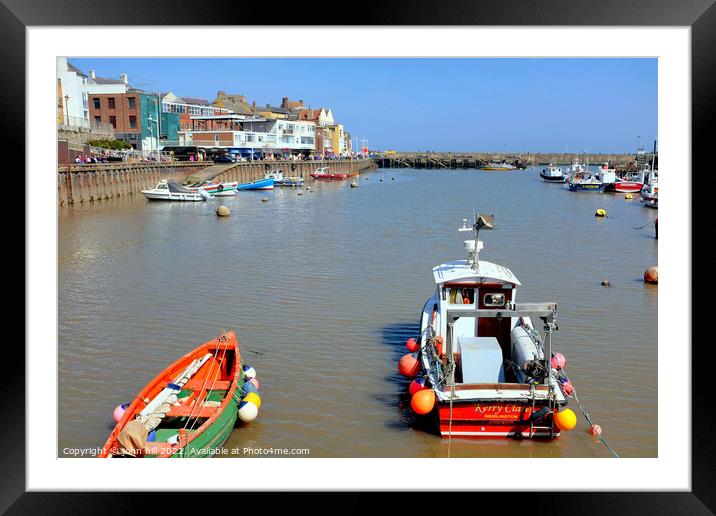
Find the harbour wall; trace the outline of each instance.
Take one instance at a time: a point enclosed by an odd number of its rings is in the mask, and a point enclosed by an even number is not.
[[[317,167],[328,166],[330,171],[337,172],[362,171],[378,167],[372,159],[348,161],[278,161],[268,162],[262,161],[248,162],[219,166],[210,162],[116,163],[59,165],[57,170],[58,174],[58,205],[65,206],[76,203],[95,202],[128,195],[138,194],[144,189],[153,188],[160,180],[172,178],[180,182],[187,180],[193,181],[214,179],[218,181],[236,181],[247,182],[262,178],[267,171],[282,170],[285,176],[300,176],[307,180]]]
[[[492,162],[505,162],[519,166],[534,166],[551,164],[560,165],[567,165],[573,163],[575,159],[579,159],[582,163],[599,164],[607,162],[619,168],[629,168],[632,164],[636,164],[636,157],[632,154],[586,154],[542,153],[520,155],[505,153],[419,153],[400,152],[382,156],[376,160],[382,168],[428,168],[433,169],[478,168]]]

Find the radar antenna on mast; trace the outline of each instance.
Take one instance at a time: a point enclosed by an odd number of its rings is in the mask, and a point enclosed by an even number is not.
[[[483,242],[479,240],[479,230],[484,229],[490,230],[494,229],[494,215],[479,214],[475,214],[475,221],[473,225],[469,226],[466,219],[463,219],[463,226],[457,230],[461,232],[470,231],[475,231],[475,237],[476,238],[464,241],[464,246],[468,253],[468,258],[467,262],[468,266],[474,270],[479,270],[479,262],[478,257],[479,251],[483,249]]]

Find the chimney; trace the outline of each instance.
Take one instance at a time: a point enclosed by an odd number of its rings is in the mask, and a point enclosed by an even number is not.
[[[255,99],[252,103],[252,110],[255,111],[256,109],[256,104]]]
[[[89,75],[91,79],[95,79],[96,78],[95,71],[96,70],[90,69],[89,71]]]
[[[125,85],[128,84],[128,78],[126,74],[120,74],[120,78]]]

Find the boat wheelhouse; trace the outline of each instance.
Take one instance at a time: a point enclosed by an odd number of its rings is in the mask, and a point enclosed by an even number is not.
[[[565,183],[566,178],[561,168],[550,164],[548,168],[544,169],[540,172],[540,176],[543,180],[547,182],[560,183]]]
[[[465,219],[461,231],[475,231],[475,238],[465,241],[468,259],[447,262],[432,268],[437,291],[424,303],[421,318],[419,344],[415,357],[420,365],[420,372],[426,387],[433,390],[436,407],[430,413],[435,415],[441,436],[555,438],[561,434],[553,416],[566,404],[571,384],[566,387],[566,375],[553,366],[552,335],[557,328],[556,321],[557,307],[556,303],[517,303],[517,291],[521,283],[507,267],[478,259],[483,243],[478,237],[480,229],[493,229],[493,218],[486,215],[476,215],[474,225],[468,225]]]

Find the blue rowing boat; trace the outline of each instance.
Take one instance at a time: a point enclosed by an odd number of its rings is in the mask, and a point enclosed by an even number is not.
[[[236,190],[266,190],[273,189],[275,181],[273,178],[266,178],[247,183],[240,183],[236,186]]]

